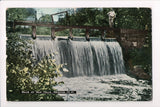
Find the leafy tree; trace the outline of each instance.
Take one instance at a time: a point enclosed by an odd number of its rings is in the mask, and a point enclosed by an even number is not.
[[[13,22],[16,20],[27,20],[28,17],[35,17],[35,10],[32,8],[9,8],[8,10],[7,8],[6,15],[6,19],[7,23],[6,21],[7,27],[7,32],[13,32]],[[31,28],[30,27],[26,28],[26,27],[19,26],[17,27],[16,28],[16,32],[29,33],[31,32]]]
[[[41,17],[40,17],[39,21],[42,22],[52,22],[51,16],[48,14],[45,15]]]
[[[116,8],[114,9],[117,15],[117,17],[115,21],[116,27],[121,28],[139,29],[145,30],[145,25],[148,25],[148,28],[151,29],[151,9],[149,8]]]
[[[11,34],[7,34],[8,39],[7,42],[7,87],[7,99],[10,101],[18,101],[16,100],[24,101],[28,101],[47,100],[52,100],[56,101],[63,100],[59,95],[55,94],[24,94],[20,92],[25,91],[54,91],[56,90],[52,87],[62,83],[64,82],[56,82],[55,79],[56,78],[63,75],[60,70],[61,68],[62,70],[63,65],[57,65],[55,62],[53,55],[46,56],[41,62],[37,63],[35,63],[33,56],[32,58],[31,45],[30,47],[31,42],[27,40],[22,40],[18,34],[12,33]],[[36,81],[35,79],[36,77]]]
[[[8,10],[7,8],[6,14],[7,18],[6,16],[7,20],[8,21],[21,20],[23,20],[29,17],[30,16],[35,16],[35,10],[32,8],[9,8]]]

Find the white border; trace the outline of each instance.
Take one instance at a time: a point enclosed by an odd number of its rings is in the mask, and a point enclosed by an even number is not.
[[[129,1],[125,0],[119,1],[118,0],[114,1],[107,1],[103,0],[93,1],[82,1],[76,0],[64,1],[60,0],[62,1],[1,1],[0,4],[0,82],[1,88],[0,92],[1,96],[1,103],[0,103],[2,107],[21,107],[36,106],[40,107],[49,106],[56,106],[60,107],[64,106],[71,107],[79,106],[80,107],[85,105],[86,106],[96,107],[99,106],[103,107],[107,106],[118,107],[129,107],[127,106],[136,107],[134,106],[141,107],[160,107],[160,91],[159,93],[160,85],[160,73],[159,69],[160,63],[160,47],[159,49],[160,43],[160,26],[159,22],[160,16],[160,1],[156,0],[152,1]],[[153,100],[148,102],[108,102],[110,101],[102,102],[13,102],[7,102],[6,99],[6,69],[6,36],[5,29],[6,31],[5,24],[6,21],[5,14],[7,8],[11,8],[13,7],[17,7],[36,8],[40,7],[40,8],[44,7],[45,8],[57,8],[78,7],[107,7],[105,8],[114,7],[124,8],[127,7],[147,7],[152,8],[152,36],[152,43],[153,49],[152,51],[153,55],[152,60],[153,58]]]

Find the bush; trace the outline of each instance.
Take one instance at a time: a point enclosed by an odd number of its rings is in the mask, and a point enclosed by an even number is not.
[[[31,41],[27,40],[22,40],[18,34],[16,33],[9,33],[11,34],[7,34],[8,39],[7,42],[7,88],[7,100],[12,101],[28,101],[47,100],[52,100],[57,101],[62,100],[64,99],[57,94],[30,94],[32,93],[26,94],[22,93],[22,91],[53,91],[57,90],[52,87],[55,86],[59,84],[63,84],[63,82],[57,82],[56,83],[55,78],[62,76],[62,72],[59,70],[64,66],[62,65],[56,65],[54,57],[54,55],[49,55],[42,59],[40,62],[36,63],[35,62],[34,58],[32,56],[31,45]]]
[[[145,48],[147,47],[142,47],[144,48],[137,49],[133,49],[129,50],[128,54],[129,53],[128,57],[129,56],[128,60],[131,60],[134,67],[135,64],[136,65],[141,65],[146,73],[150,75],[151,77],[152,73],[152,48],[150,47]]]

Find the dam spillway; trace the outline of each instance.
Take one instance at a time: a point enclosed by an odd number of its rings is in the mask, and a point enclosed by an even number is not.
[[[33,55],[37,61],[40,61],[45,56],[53,53],[57,64],[67,64],[65,67],[70,71],[62,74],[67,77],[86,76],[91,76],[96,75],[100,76],[107,75],[112,75],[121,74],[125,73],[125,69],[124,64],[122,50],[119,44],[116,40],[110,40],[102,41],[98,39],[92,39],[89,41],[84,40],[86,39],[80,38],[76,38],[73,40],[74,41],[62,38],[56,38],[55,40],[45,39],[43,38],[39,39],[37,38],[34,42],[32,48]]]

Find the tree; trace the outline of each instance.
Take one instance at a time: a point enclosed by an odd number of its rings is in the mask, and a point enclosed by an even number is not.
[[[44,58],[39,62],[37,63],[35,62],[33,57],[32,56],[31,45],[31,41],[21,39],[19,35],[14,33],[10,33],[12,34],[7,34],[8,39],[7,42],[7,90],[7,100],[10,101],[18,101],[16,100],[25,101],[34,101],[43,100],[50,101],[48,100],[55,101],[59,101],[64,99],[57,94],[30,94],[32,93],[27,94],[23,94],[22,92],[31,91],[54,91],[56,90],[52,87],[59,84],[63,84],[63,82],[56,82],[54,79],[60,76],[62,76],[61,70],[59,69],[63,68],[63,65],[58,65],[56,64],[53,56],[49,55]]]
[[[23,20],[30,16],[34,16],[35,14],[35,10],[32,8],[9,8],[8,10],[7,8],[6,14],[7,18],[6,16],[7,20],[8,21],[21,20]]]
[[[47,14],[45,15],[41,17],[40,17],[39,21],[42,22],[52,22],[51,15]]]
[[[32,8],[9,8],[8,10],[7,8],[6,14],[6,18],[7,30],[6,28],[7,32],[13,32],[13,22],[16,20],[27,20],[27,18],[33,16],[31,17],[35,17],[35,10]],[[29,33],[31,32],[31,29],[29,28],[24,28],[26,27],[23,28],[19,26],[16,28],[16,32]]]

